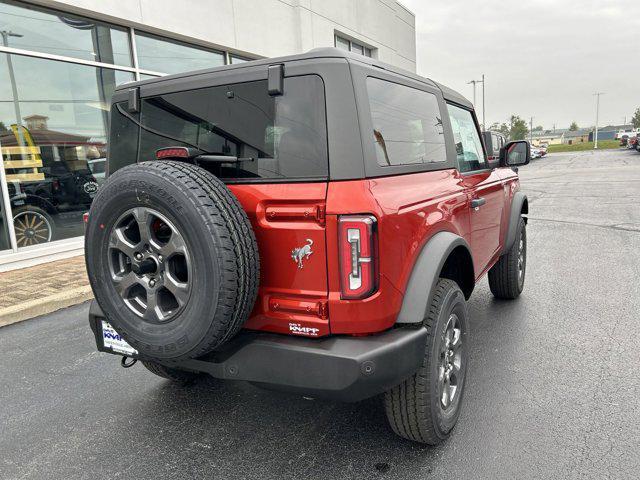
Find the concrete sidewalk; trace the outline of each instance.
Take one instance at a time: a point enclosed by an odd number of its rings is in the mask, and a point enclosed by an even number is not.
[[[88,300],[93,296],[88,282],[83,255],[27,268],[0,273],[0,327],[41,315]]]

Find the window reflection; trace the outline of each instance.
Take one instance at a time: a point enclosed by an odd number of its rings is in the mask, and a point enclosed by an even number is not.
[[[477,170],[485,168],[484,154],[481,142],[476,125],[471,112],[453,105],[448,105],[449,115],[452,128],[457,157],[458,167],[461,172],[465,172]]]
[[[133,80],[131,73],[16,55],[2,54],[0,58],[0,142],[18,247],[26,247],[55,240],[79,236],[83,233],[82,218],[104,178],[109,101],[116,84]]]
[[[250,59],[245,58],[233,55],[230,55],[230,63],[233,64],[237,64],[244,63],[248,61],[250,61]]]
[[[218,178],[240,179],[321,178],[327,175],[327,152],[324,86],[319,76],[308,75],[285,79],[285,95],[273,97],[268,94],[267,82],[263,80],[187,91],[146,98],[142,101],[140,121],[142,125],[138,161],[154,160],[156,150],[170,146],[189,146],[207,153],[252,158],[232,165],[211,166]],[[117,106],[112,120],[113,134],[126,131],[122,124],[132,123]],[[127,145],[132,150],[117,156],[131,159],[137,147],[135,142],[120,140],[119,150]]]
[[[11,247],[9,237],[6,211],[3,200],[2,196],[0,194],[0,251],[9,249]]]
[[[51,54],[126,66],[132,66],[128,33],[126,29],[113,26],[66,13],[62,13],[14,2],[0,1],[0,31],[8,32],[0,39],[5,46]]]
[[[225,57],[223,53],[214,51],[151,35],[136,32],[136,45],[139,68],[162,73],[176,73],[213,67],[225,64]]]
[[[424,91],[374,78],[368,77],[367,84],[373,127],[373,135],[376,147],[376,154],[379,165],[384,166],[442,162],[446,161],[446,155],[442,121],[438,103],[435,95]]]

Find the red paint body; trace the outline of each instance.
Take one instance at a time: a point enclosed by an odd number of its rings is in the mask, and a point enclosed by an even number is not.
[[[249,329],[306,336],[325,336],[331,334],[366,334],[379,332],[392,327],[400,310],[407,282],[421,249],[434,234],[440,231],[449,231],[463,237],[471,245],[476,281],[498,260],[506,234],[512,197],[519,188],[518,176],[508,167],[462,175],[455,169],[341,182],[273,184],[229,185],[251,219],[257,238],[261,262],[261,280],[258,299],[245,328]],[[338,235],[338,216],[346,214],[373,214],[378,221],[378,290],[368,298],[361,300],[342,300],[340,294]],[[303,260],[303,269],[292,257],[292,249],[306,245],[310,240],[313,254]],[[470,208],[471,199],[483,196],[487,203],[478,210]]]

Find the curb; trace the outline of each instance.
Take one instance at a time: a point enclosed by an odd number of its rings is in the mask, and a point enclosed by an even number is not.
[[[84,302],[93,298],[93,294],[90,285],[80,287],[45,297],[25,302],[21,304],[0,309],[0,327],[9,325],[53,312],[57,310]]]

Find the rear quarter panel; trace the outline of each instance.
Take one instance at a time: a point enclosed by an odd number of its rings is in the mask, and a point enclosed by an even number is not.
[[[402,304],[403,294],[415,262],[422,248],[433,235],[440,231],[447,231],[467,237],[469,227],[468,200],[458,172],[453,169],[354,181],[329,183],[327,198],[327,254],[329,278],[329,307],[331,333],[372,333],[393,327]],[[370,213],[376,216],[378,225],[379,291],[365,300],[344,301],[340,299],[337,217],[342,214],[357,214]]]

